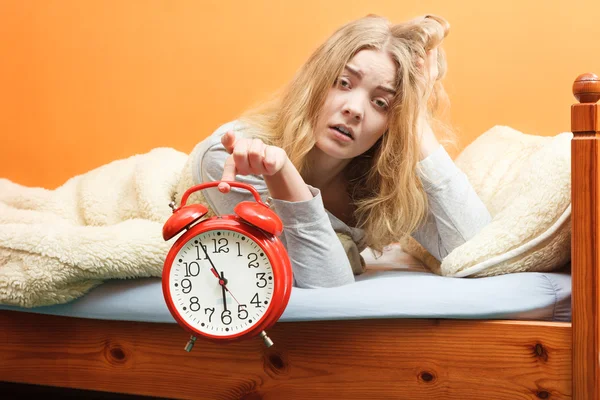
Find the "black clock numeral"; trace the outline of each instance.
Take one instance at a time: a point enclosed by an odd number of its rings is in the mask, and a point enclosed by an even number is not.
[[[268,283],[266,279],[265,278],[266,273],[256,273],[256,278],[260,280],[259,281],[255,283],[257,287],[262,288],[266,287],[267,283]]]
[[[246,305],[244,304],[240,304],[238,307],[238,318],[243,320],[244,319],[248,318],[248,313],[246,310]]]
[[[190,310],[195,312],[200,310],[201,307],[200,306],[198,297],[194,296],[190,298]]]
[[[206,254],[206,249],[207,249],[206,245],[202,244],[200,244],[200,246],[195,246],[195,247],[197,251],[197,260],[205,260],[207,259]],[[201,251],[200,252],[200,247],[201,245],[203,250]]]
[[[248,268],[252,267],[257,268],[259,267],[259,263],[257,262],[258,258],[258,255],[255,253],[251,253],[246,257],[250,260],[248,264]]]
[[[212,321],[212,316],[214,313],[215,309],[214,307],[212,308],[205,308],[205,315],[210,311],[209,319],[209,323],[213,322]]]
[[[250,302],[256,306],[256,308],[260,308],[260,302],[259,298],[258,293],[255,293],[255,294]]]
[[[216,239],[212,239],[214,245],[214,249],[213,253],[229,253],[229,248],[227,248],[228,244],[228,240],[225,238],[221,238],[218,240],[219,246],[217,249],[217,241]]]
[[[241,246],[239,242],[236,242],[237,247],[238,251],[238,252],[237,256],[240,257],[242,256],[241,251]]]
[[[221,320],[223,324],[228,325],[232,323],[231,311],[227,310],[224,310],[221,314]]]
[[[199,275],[200,269],[200,265],[196,262],[194,261],[189,263],[185,262],[184,263],[186,272],[185,273],[185,277],[190,277],[190,276],[194,277]]]
[[[182,291],[184,294],[188,294],[191,292],[192,288],[192,284],[190,280],[191,279],[184,279],[181,281]]]

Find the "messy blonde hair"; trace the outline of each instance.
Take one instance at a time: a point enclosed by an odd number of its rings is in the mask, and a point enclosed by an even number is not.
[[[421,67],[416,62],[419,58],[424,59],[427,51],[439,45],[447,33],[449,25],[442,18],[430,16],[415,19],[401,24],[393,25],[385,18],[370,15],[344,25],[315,50],[290,83],[270,101],[240,117],[250,135],[282,148],[303,177],[309,169],[307,155],[316,143],[313,131],[321,109],[330,90],[346,65],[356,53],[364,49],[372,49],[388,52],[397,65],[396,93],[388,112],[388,130],[370,150],[352,160],[345,171],[349,182],[349,194],[355,207],[354,218],[357,227],[364,229],[366,234],[366,245],[377,251],[413,232],[425,221],[428,208],[427,197],[417,173],[417,166],[420,159],[420,144],[417,124],[420,116],[431,117],[430,111],[423,115],[423,110],[432,110],[432,106],[445,98],[441,84],[437,82],[431,95]],[[438,47],[439,80],[445,75],[446,65],[444,52]]]

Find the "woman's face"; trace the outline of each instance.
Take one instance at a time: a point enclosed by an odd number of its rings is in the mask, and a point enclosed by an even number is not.
[[[389,108],[395,93],[394,84],[396,77],[396,65],[388,53],[369,49],[365,49],[357,53],[348,63],[329,92],[319,115],[315,129],[316,145],[320,150],[331,157],[339,159],[351,159],[365,152],[374,145],[387,129]]]

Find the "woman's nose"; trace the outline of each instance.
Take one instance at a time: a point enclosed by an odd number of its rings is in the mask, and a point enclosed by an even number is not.
[[[363,116],[363,113],[362,108],[359,103],[359,102],[355,100],[355,101],[347,101],[343,108],[343,114],[349,116],[357,121],[361,121]]]

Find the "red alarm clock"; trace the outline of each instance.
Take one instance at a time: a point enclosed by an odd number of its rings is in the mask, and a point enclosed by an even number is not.
[[[163,226],[163,239],[168,240],[185,230],[172,246],[166,258],[162,275],[163,294],[169,310],[176,321],[192,335],[186,347],[187,352],[191,350],[198,336],[218,342],[244,339],[260,335],[268,347],[273,344],[264,331],[270,327],[280,318],[288,303],[293,282],[291,264],[286,250],[278,237],[282,233],[283,225],[279,217],[261,199],[256,189],[249,185],[237,182],[227,182],[230,186],[250,190],[256,201],[241,201],[234,209],[235,215],[222,215],[201,220],[209,211],[204,205],[198,204],[185,205],[189,196],[199,190],[218,186],[220,180],[193,186],[184,193],[179,209],[172,203],[173,214]]]

